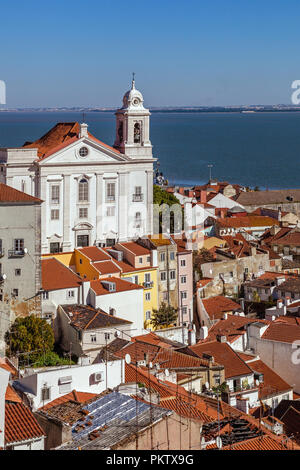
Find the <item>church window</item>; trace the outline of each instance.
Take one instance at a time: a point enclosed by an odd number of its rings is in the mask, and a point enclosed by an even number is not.
[[[51,188],[51,202],[53,203],[57,203],[58,205],[60,198],[60,189],[59,185],[52,185]]]
[[[107,215],[108,217],[113,216],[115,216],[115,206],[110,206],[108,207],[107,208]]]
[[[107,183],[106,190],[106,200],[111,202],[114,201],[115,201],[115,183]]]
[[[140,228],[141,226],[141,214],[140,212],[136,212],[135,217],[135,226],[136,228]]]
[[[88,148],[86,147],[81,147],[79,151],[80,158],[81,157],[85,157],[87,156],[89,152],[88,153]]]
[[[59,210],[55,209],[53,210],[51,210],[51,220],[58,220],[59,218]]]
[[[78,198],[80,202],[84,202],[88,201],[88,181],[84,178],[79,181],[78,196]]]
[[[88,208],[79,208],[79,218],[87,218],[88,216]]]
[[[134,128],[134,143],[140,143],[141,141],[141,128],[140,123],[135,123]]]

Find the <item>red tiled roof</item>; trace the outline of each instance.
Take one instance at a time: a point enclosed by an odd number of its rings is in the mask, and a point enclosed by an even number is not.
[[[74,327],[79,330],[95,329],[109,327],[113,325],[128,324],[133,323],[131,322],[109,314],[100,309],[94,309],[93,307],[82,305],[62,305],[63,310],[70,319],[70,324]]]
[[[88,246],[90,247],[78,248],[77,251],[78,251],[89,258],[92,262],[104,261],[108,261],[111,260],[111,255],[110,257],[105,251],[98,247],[94,246]]]
[[[206,286],[208,284],[213,281],[213,278],[204,278],[200,279],[197,283],[197,288],[201,288]]]
[[[269,243],[272,245],[276,245],[295,246],[300,246],[300,232],[298,231],[294,232],[291,232],[282,237],[278,240],[274,240]]]
[[[275,341],[287,343],[292,343],[297,340],[300,340],[300,326],[296,326],[293,324],[284,323],[285,322],[279,321],[281,320],[272,322],[263,334],[262,339]]]
[[[53,257],[48,259],[42,259],[41,263],[42,271],[42,288],[46,291],[56,290],[77,287],[81,285],[82,279],[77,275],[69,268]]]
[[[269,217],[263,216],[243,216],[241,217],[236,217],[218,218],[217,221],[218,224],[224,227],[231,227],[235,228],[244,227],[267,227],[275,225],[279,225],[278,221]]]
[[[37,148],[39,160],[42,160],[46,158],[61,149],[64,148],[72,143],[77,141],[79,137],[80,126],[78,122],[71,122],[67,123],[58,123],[52,128],[44,135],[42,137],[31,143],[26,142],[23,146],[23,148]],[[102,142],[92,135],[93,134],[88,133],[89,138],[97,142],[116,153],[120,153],[119,151]]]
[[[90,400],[96,397],[97,395],[98,394],[83,392],[81,392],[74,390],[73,391],[54,400],[50,402],[41,408],[42,411],[45,411],[57,405],[59,405],[70,401],[74,401],[78,403],[85,403]]]
[[[18,377],[18,371],[8,359],[4,357],[5,358],[0,358],[0,368],[4,369],[10,372],[13,379],[14,378]]]
[[[22,403],[22,401],[18,394],[16,392],[10,384],[8,384],[6,391],[5,397],[5,401],[8,401],[18,403]]]
[[[45,436],[45,433],[37,421],[30,409],[22,403],[5,403],[5,441],[6,445],[8,445],[17,442],[30,440],[44,436]]]
[[[210,341],[215,340],[217,335],[225,335],[228,341],[231,343],[241,335],[246,333],[245,327],[249,324],[257,321],[257,319],[249,318],[241,316],[233,315],[229,314],[227,319],[220,320],[209,329],[208,335],[206,339],[201,341],[202,343]],[[270,322],[266,320],[260,320],[261,323],[269,324]]]
[[[151,250],[142,246],[135,242],[124,242],[118,244],[132,252],[134,255],[139,256],[146,255],[150,255],[151,251]]]
[[[100,280],[95,280],[90,282],[91,289],[95,292],[96,295],[104,295],[113,293],[108,290],[108,289],[104,287],[103,282],[104,281],[111,282],[115,283],[116,288],[117,289],[113,292],[116,293],[135,290],[139,289],[143,289],[143,287],[125,280],[118,278],[114,277],[110,277],[108,278],[104,278]]]
[[[205,309],[211,319],[222,318],[224,312],[230,312],[238,310],[241,310],[241,306],[237,303],[226,297],[222,296],[214,296],[216,297],[205,298],[201,299]]]
[[[172,345],[169,343],[164,341],[164,339],[158,335],[152,332],[146,334],[137,336],[131,338],[131,341],[135,342],[135,341],[152,344],[153,345],[166,348],[172,348]]]
[[[220,364],[224,365],[225,371],[225,378],[227,379],[233,377],[248,375],[252,374],[252,370],[227,343],[222,343],[218,341],[211,341],[213,342],[197,343],[189,348],[194,352],[200,357],[204,354],[208,354],[213,356],[214,360]]]
[[[248,362],[249,367],[254,371],[258,372],[263,374],[263,382],[259,389],[259,398],[263,399],[281,392],[283,393],[292,389],[292,387],[286,382],[275,372],[270,368],[261,360],[255,360],[257,361]]]
[[[266,451],[271,450],[275,451],[282,450],[287,450],[300,449],[300,447],[293,443],[288,442],[284,442],[283,439],[276,438],[275,436],[265,435],[260,436],[240,442],[224,447],[223,450],[234,450],[249,451],[262,450]]]
[[[121,272],[121,270],[119,266],[117,266],[115,262],[111,260],[109,261],[100,261],[92,263],[92,265],[99,273],[103,275],[112,274],[116,274]]]
[[[0,203],[4,202],[4,203],[8,202],[17,203],[42,203],[42,200],[15,189],[3,183],[0,183]]]

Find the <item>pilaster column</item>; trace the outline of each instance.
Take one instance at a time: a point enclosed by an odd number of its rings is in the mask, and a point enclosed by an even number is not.
[[[153,233],[153,206],[152,208],[153,202],[153,170],[146,170],[147,182],[146,194],[147,200],[145,201],[147,214],[146,219],[146,225],[147,233],[148,235]]]
[[[47,176],[40,176],[40,190],[39,192],[40,198],[43,202],[41,208],[41,249],[42,253],[48,253],[49,249],[47,237],[48,233],[47,220],[47,208],[49,203],[47,191]]]
[[[71,230],[70,223],[70,209],[71,211],[70,202],[70,175],[64,175],[63,178],[63,238],[62,245],[63,251],[68,251],[71,249],[70,230]]]
[[[118,200],[118,236],[120,240],[127,240],[129,236],[128,229],[129,225],[128,216],[128,207],[130,202],[129,198],[130,196],[129,191],[128,176],[129,172],[119,172],[118,175],[119,176],[118,181],[119,185]]]
[[[99,173],[97,174],[96,175],[96,222],[95,233],[96,243],[100,243],[104,241],[103,228],[103,173]]]

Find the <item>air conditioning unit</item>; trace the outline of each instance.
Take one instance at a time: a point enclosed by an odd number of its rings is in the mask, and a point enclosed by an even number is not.
[[[103,380],[102,375],[102,374],[103,373],[99,372],[94,374],[94,378],[95,382],[101,382]]]

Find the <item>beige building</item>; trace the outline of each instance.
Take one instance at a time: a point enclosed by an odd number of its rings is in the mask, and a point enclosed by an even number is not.
[[[5,349],[4,335],[16,317],[40,313],[41,309],[40,297],[41,279],[41,265],[40,261],[41,243],[40,223],[41,211],[41,200],[14,189],[0,182],[0,300],[0,351]]]

